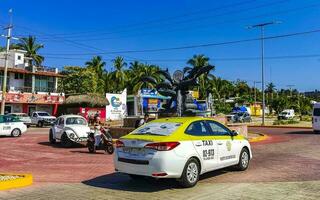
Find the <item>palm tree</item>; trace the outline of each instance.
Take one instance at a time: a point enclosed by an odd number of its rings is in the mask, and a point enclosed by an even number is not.
[[[127,75],[124,69],[127,65],[126,61],[125,63],[123,57],[119,56],[112,60],[115,70],[116,71],[112,72],[113,79],[116,85],[115,84],[115,89],[119,91],[123,90],[125,88],[125,84],[127,80]]]
[[[160,75],[158,72],[160,69],[159,67],[155,65],[141,64],[138,70],[133,70],[132,72],[134,73],[132,79],[131,83],[133,87],[133,93],[135,93],[135,94],[142,88],[155,88],[156,85],[153,83],[144,81],[144,78],[147,77],[151,77],[157,81],[158,82],[161,80]]]
[[[230,90],[232,86],[232,83],[219,77],[214,77],[213,79],[209,81],[209,85],[210,87],[209,92],[211,92],[212,93],[214,98],[218,99],[219,102],[221,100],[221,98],[225,98],[230,96]]]
[[[209,65],[209,58],[205,56],[202,54],[198,55],[195,55],[190,59],[187,61],[187,65],[188,64],[196,68],[201,68],[201,67]]]
[[[104,68],[106,64],[103,60],[102,62],[102,57],[100,56],[94,56],[91,60],[86,62],[85,64],[89,69],[93,69],[97,74],[99,78],[103,78]]]
[[[16,46],[20,49],[27,51],[26,56],[32,59],[28,62],[30,66],[34,64],[37,66],[40,66],[44,59],[44,57],[38,54],[38,52],[41,48],[45,47],[41,44],[36,43],[36,39],[34,36],[30,36],[26,38],[21,38],[20,41]]]
[[[275,85],[271,82],[267,84],[265,92],[266,91],[269,95],[269,100],[270,98],[271,96],[271,103],[273,100],[273,94],[275,91]],[[270,103],[270,100],[269,101]]]
[[[209,58],[205,56],[202,54],[198,55],[195,55],[190,59],[187,61],[187,64],[191,65],[194,69],[200,69],[208,66],[212,66],[214,71],[214,66],[209,64]],[[200,98],[204,99],[207,95],[210,88],[208,88],[209,84],[208,81],[213,78],[213,75],[209,74],[210,72],[204,73],[200,76],[199,77],[199,88]],[[185,69],[184,67],[184,72],[191,72],[192,68],[186,67]]]

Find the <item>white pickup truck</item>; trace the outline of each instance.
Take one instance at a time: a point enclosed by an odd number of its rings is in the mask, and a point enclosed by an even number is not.
[[[53,125],[56,120],[56,117],[51,115],[47,112],[41,111],[35,111],[37,112],[33,112],[31,116],[31,122],[34,126],[35,125],[39,127],[42,127],[46,125]]]

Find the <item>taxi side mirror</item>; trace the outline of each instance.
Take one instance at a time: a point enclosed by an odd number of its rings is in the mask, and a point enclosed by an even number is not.
[[[237,136],[238,134],[238,132],[234,130],[231,131],[231,136]]]

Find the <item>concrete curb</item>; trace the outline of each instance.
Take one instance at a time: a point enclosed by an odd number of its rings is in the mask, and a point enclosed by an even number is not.
[[[20,177],[12,180],[10,180],[0,181],[0,191],[3,190],[7,190],[22,187],[28,186],[32,184],[33,182],[33,178],[31,174],[15,174],[1,173],[0,175],[13,176],[18,176]]]
[[[249,139],[250,144],[251,143],[260,142],[265,140],[269,137],[267,135],[258,133],[260,136]]]
[[[273,125],[264,125],[266,126],[258,125],[248,125],[248,127],[253,128],[258,128],[256,127],[265,128],[288,128],[303,129],[314,129],[311,127],[303,127],[293,126],[289,126]]]

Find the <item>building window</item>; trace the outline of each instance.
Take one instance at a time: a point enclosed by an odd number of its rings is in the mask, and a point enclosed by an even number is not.
[[[35,85],[35,90],[41,92],[54,92],[55,88],[54,79],[54,77],[42,76],[36,76]]]
[[[21,60],[21,56],[20,55],[16,57],[18,58],[16,59]]]
[[[14,79],[23,79],[24,77],[22,73],[15,73],[14,75]]]

